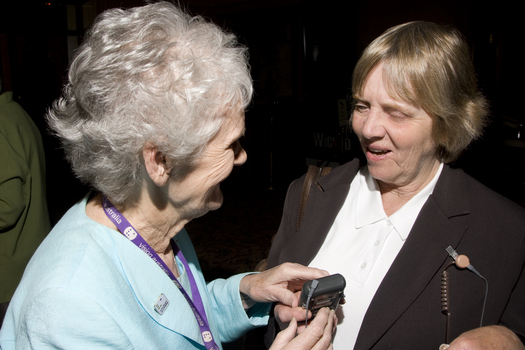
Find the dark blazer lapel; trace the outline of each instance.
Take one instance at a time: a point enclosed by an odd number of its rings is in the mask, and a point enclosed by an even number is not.
[[[322,245],[335,219],[347,196],[351,182],[359,170],[360,165],[358,160],[353,161],[334,169],[331,173],[322,178],[318,181],[322,190],[318,188],[316,184],[312,184],[308,204],[305,210],[300,228],[294,235],[295,239],[287,243],[283,250],[282,256],[286,256],[288,261],[299,263],[307,266],[313,259]]]
[[[433,193],[423,207],[404,245],[381,284],[372,301],[363,321],[356,344],[355,349],[370,349],[388,330],[396,321],[410,306],[426,287],[435,275],[439,272],[449,256],[445,250],[449,246],[456,247],[467,228],[465,217],[468,213],[468,203],[466,194],[461,183],[461,177],[453,170],[445,166]]]

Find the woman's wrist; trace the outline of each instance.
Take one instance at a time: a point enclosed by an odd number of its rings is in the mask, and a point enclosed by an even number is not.
[[[251,286],[251,282],[253,274],[248,274],[242,278],[239,284],[239,290],[241,299],[243,306],[244,309],[246,310],[250,308],[256,304],[256,301],[251,298],[250,294]]]

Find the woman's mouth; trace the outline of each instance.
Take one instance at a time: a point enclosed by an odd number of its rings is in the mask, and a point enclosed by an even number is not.
[[[384,155],[390,152],[389,150],[374,149],[372,148],[367,147],[367,151],[373,154],[374,155],[379,156]]]
[[[392,151],[388,150],[382,149],[377,149],[368,147],[366,149],[366,157],[369,162],[377,162],[382,161],[386,159],[388,154]]]

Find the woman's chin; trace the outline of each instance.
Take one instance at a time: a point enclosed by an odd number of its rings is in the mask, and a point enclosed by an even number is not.
[[[202,203],[198,206],[194,206],[187,212],[190,213],[191,219],[195,219],[204,215],[210,211],[213,211],[218,209],[222,206],[223,202],[223,198],[222,194],[219,189],[218,195],[217,193],[208,198],[205,203],[200,202]]]
[[[222,205],[224,200],[222,192],[219,187],[217,189],[209,199],[207,205],[207,206],[208,211],[211,211],[219,209]]]
[[[209,204],[208,207],[208,211],[213,211],[219,209],[222,205],[222,201],[218,202],[214,202]]]

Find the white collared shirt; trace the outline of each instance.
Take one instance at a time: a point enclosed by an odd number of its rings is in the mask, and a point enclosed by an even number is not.
[[[346,304],[339,307],[337,311],[339,322],[334,340],[334,349],[352,349],[355,344],[361,325],[367,310],[379,286],[391,265],[404,244],[421,209],[431,194],[444,165],[441,164],[436,174],[430,183],[393,214],[388,218],[383,208],[380,191],[377,183],[370,175],[366,166],[362,167],[352,182],[347,197],[336,218],[320,250],[309,266],[328,270],[331,274],[340,273],[345,277],[347,286],[345,290]]]

